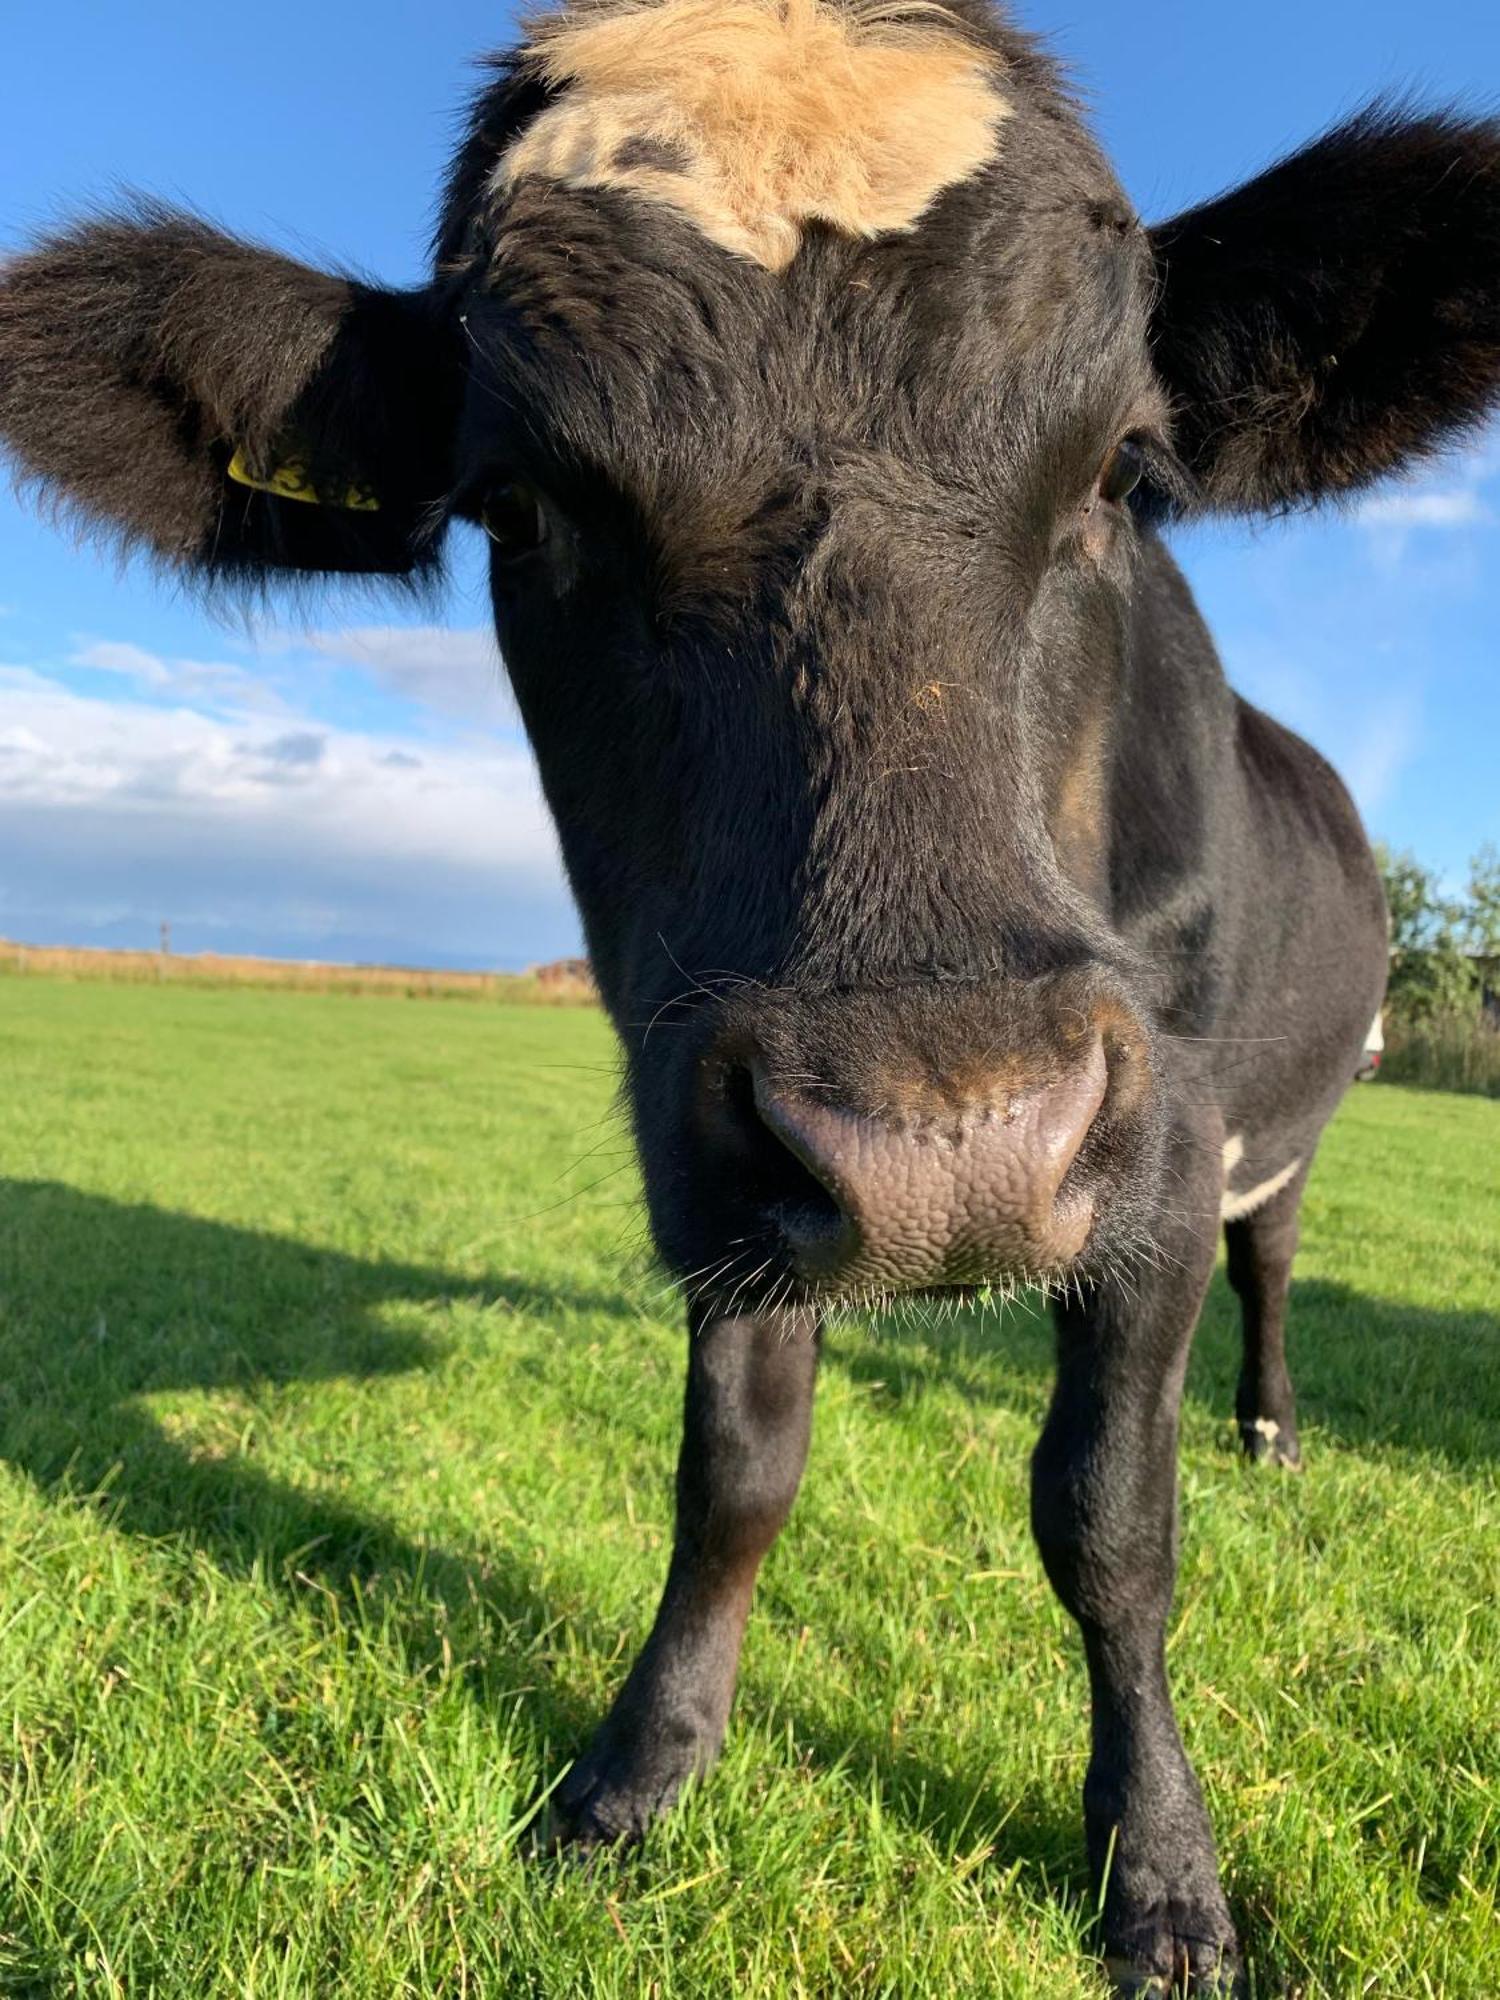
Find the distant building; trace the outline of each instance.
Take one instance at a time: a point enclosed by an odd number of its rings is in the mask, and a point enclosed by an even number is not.
[[[532,976],[540,988],[551,992],[573,994],[586,992],[591,996],[598,997],[590,963],[586,958],[566,958],[532,968]]]

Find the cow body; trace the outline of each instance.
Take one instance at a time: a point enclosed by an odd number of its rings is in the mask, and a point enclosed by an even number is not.
[[[1293,1466],[1300,1462],[1293,1401],[1282,1354],[1282,1324],[1301,1193],[1323,1128],[1348,1086],[1384,993],[1388,955],[1384,899],[1374,860],[1354,806],[1335,773],[1311,747],[1228,689],[1202,622],[1167,552],[1158,546],[1138,602],[1131,712],[1115,804],[1115,922],[1166,976],[1158,1011],[1177,1087],[1186,1098],[1213,1103],[1223,1123],[1223,1216],[1232,1278],[1242,1296],[1247,1354],[1236,1410],[1247,1455]]]
[[[1238,192],[1152,231],[1139,225],[1049,59],[981,0],[945,8],[822,0],[582,0],[544,19],[482,95],[449,181],[432,283],[406,295],[315,272],[154,208],[68,233],[0,273],[0,437],[49,495],[186,572],[230,584],[346,570],[420,576],[455,518],[489,532],[496,622],[624,1059],[654,1238],[687,1301],[690,1356],[674,1553],[654,1630],[597,1737],[555,1795],[559,1841],[633,1837],[719,1749],[758,1563],[789,1513],[807,1451],[821,1323],[849,1301],[1035,1283],[1054,1296],[1058,1381],[1033,1468],[1034,1522],[1044,1565],[1084,1635],[1094,1714],[1085,1814],[1107,1956],[1126,1990],[1240,1991],[1242,1966],[1206,1814],[1173,1718],[1163,1647],[1174,1578],[1176,1412],[1222,1221],[1246,1335],[1237,1413],[1249,1456],[1294,1465],[1300,1454],[1282,1336],[1299,1201],[1320,1133],[1354,1071],[1384,984],[1385,912],[1365,836],[1338,779],[1308,747],[1233,695],[1161,536],[1171,519],[1210,508],[1265,512],[1353,490],[1477,423],[1500,392],[1500,134],[1456,115],[1365,114]]]
[[[1191,1088],[1208,1087],[1226,1126],[1225,1216],[1252,1211],[1255,1192],[1295,1163],[1306,1163],[1348,1082],[1384,992],[1387,952],[1384,900],[1374,861],[1356,811],[1336,773],[1310,746],[1234,693],[1224,680],[1210,638],[1166,549],[1153,547],[1140,594],[1113,815],[1114,921],[1148,961],[1164,968],[1159,1021],[1184,1044],[1174,1059]]]

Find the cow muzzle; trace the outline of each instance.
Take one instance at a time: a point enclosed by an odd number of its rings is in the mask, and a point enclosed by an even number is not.
[[[798,1274],[819,1286],[907,1289],[975,1284],[1007,1274],[1039,1275],[1066,1267],[1083,1251],[1093,1221],[1093,1200],[1087,1189],[1063,1185],[1105,1099],[1108,1077],[1102,1042],[1096,1040],[1083,1066],[1044,1086],[997,1095],[946,1117],[894,1122],[843,1110],[798,1093],[778,1093],[756,1078],[755,1101],[761,1120],[826,1194],[826,1203],[791,1202],[779,1217]]]
[[[853,1295],[1058,1279],[1083,1256],[1128,1152],[1131,1118],[1150,1088],[1143,1033],[1116,1008],[1075,1012],[1074,1027],[1031,1055],[933,1065],[883,1064],[884,1077],[849,1089],[822,1065],[740,1041],[712,1117],[718,1164],[769,1225],[792,1274],[816,1292]]]

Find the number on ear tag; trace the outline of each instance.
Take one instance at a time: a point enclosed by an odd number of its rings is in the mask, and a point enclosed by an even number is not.
[[[264,475],[253,472],[241,447],[235,451],[228,467],[229,478],[247,488],[268,493],[278,498],[303,504],[333,506],[345,511],[370,512],[379,511],[380,503],[373,493],[363,486],[351,484],[342,494],[332,499],[326,499],[311,485],[305,460],[288,456]]]

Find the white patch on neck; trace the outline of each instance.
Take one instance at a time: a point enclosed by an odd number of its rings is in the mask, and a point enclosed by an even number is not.
[[[1239,1220],[1257,1211],[1288,1185],[1303,1164],[1298,1157],[1273,1176],[1243,1193],[1232,1192],[1226,1187],[1221,1206],[1221,1218],[1225,1221]],[[1240,1153],[1236,1158],[1235,1165],[1243,1156],[1243,1143],[1236,1140],[1229,1143],[1240,1145]],[[1226,1146],[1226,1166],[1228,1166],[1228,1146]]]
[[[503,193],[524,175],[538,175],[572,187],[614,186],[674,208],[720,245],[775,271],[791,263],[808,224],[821,221],[858,238],[911,230],[941,190],[973,175],[993,156],[1008,105],[996,88],[996,65],[928,0],[799,0],[575,0],[529,26],[527,50],[547,82],[561,93],[502,156],[492,185]]]

